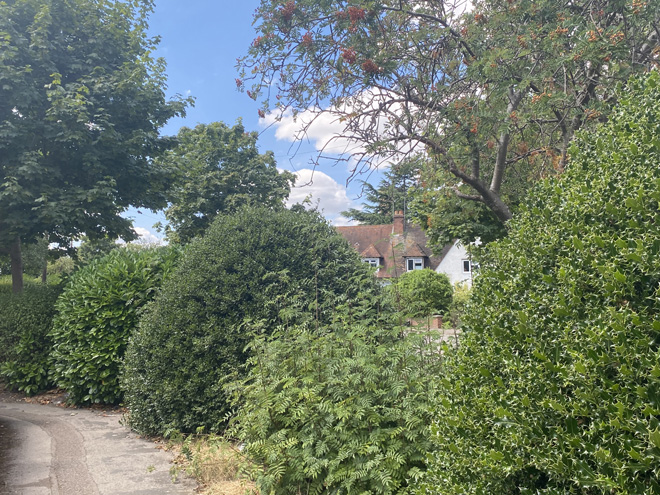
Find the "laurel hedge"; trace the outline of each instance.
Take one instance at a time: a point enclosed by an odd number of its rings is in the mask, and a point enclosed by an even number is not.
[[[609,122],[594,132],[578,136],[570,151],[570,165],[562,177],[542,182],[510,224],[509,236],[486,249],[464,321],[464,337],[457,352],[448,356],[434,427],[435,447],[426,480],[418,487],[421,494],[609,494],[613,493],[660,494],[660,230],[660,75],[656,72],[632,81],[618,92],[620,106]]]
[[[104,257],[96,259],[73,274],[56,304],[57,314],[50,334],[54,344],[52,355],[54,381],[69,392],[69,401],[76,404],[94,403],[117,404],[123,399],[119,385],[119,374],[128,340],[137,325],[138,316],[146,303],[153,299],[162,282],[172,270],[181,250],[169,247],[149,248],[129,246],[113,250]]]

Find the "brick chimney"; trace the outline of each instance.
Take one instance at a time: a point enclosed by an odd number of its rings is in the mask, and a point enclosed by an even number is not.
[[[395,211],[394,214],[393,229],[392,234],[403,234],[404,230],[404,211]]]

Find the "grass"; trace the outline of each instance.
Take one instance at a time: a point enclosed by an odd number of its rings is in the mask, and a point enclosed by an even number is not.
[[[259,495],[256,486],[249,478],[250,465],[241,454],[238,448],[221,437],[213,435],[196,435],[181,439],[174,438],[175,448],[178,452],[175,464],[171,471],[174,478],[180,471],[196,479],[202,486],[202,493],[206,495]]]

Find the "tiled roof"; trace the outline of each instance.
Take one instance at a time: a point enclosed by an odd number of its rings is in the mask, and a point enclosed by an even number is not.
[[[382,263],[376,276],[380,278],[389,278],[396,277],[405,272],[405,257],[424,257],[425,266],[435,270],[447,252],[451,248],[451,244],[447,246],[439,256],[434,256],[430,248],[426,246],[427,239],[424,233],[419,227],[407,224],[403,225],[398,225],[394,224],[374,225],[364,225],[337,227],[337,231],[359,252],[362,258],[374,258],[378,257],[382,259]]]
[[[360,254],[362,258],[382,258],[384,257],[377,249],[372,243],[369,247],[362,252]]]

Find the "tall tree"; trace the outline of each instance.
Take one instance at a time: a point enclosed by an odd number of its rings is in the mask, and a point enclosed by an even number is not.
[[[119,215],[129,206],[152,208],[165,206],[165,177],[152,160],[167,144],[157,132],[168,119],[183,112],[188,101],[177,98],[167,101],[164,94],[165,83],[164,62],[150,57],[157,40],[148,38],[146,21],[152,2],[137,0],[9,0],[0,3],[0,251],[11,253],[15,292],[21,290],[20,244],[46,234],[52,242],[67,243],[71,238],[84,233],[91,238],[107,236],[134,238],[131,223]]]
[[[272,207],[281,205],[288,196],[295,177],[289,172],[278,172],[272,151],[260,155],[257,146],[257,133],[247,133],[240,121],[232,127],[220,122],[199,125],[192,129],[185,127],[180,130],[178,136],[178,145],[158,159],[158,164],[175,172],[175,180],[168,197],[170,205],[164,212],[169,223],[166,227],[167,237],[176,242],[187,242],[205,231],[219,213],[228,213],[243,205],[250,204]]]
[[[345,217],[366,225],[388,224],[393,222],[394,211],[406,211],[412,198],[417,185],[420,164],[412,159],[398,164],[393,164],[384,174],[377,187],[363,180],[363,189],[366,201],[362,210],[354,208],[341,212]]]
[[[658,64],[660,29],[660,3],[637,0],[477,0],[473,2],[433,0],[262,0],[255,19],[258,34],[241,65],[240,89],[249,86],[249,97],[265,99],[262,112],[332,112],[345,127],[339,139],[350,139],[363,145],[350,147],[355,154],[342,158],[356,160],[355,174],[399,153],[424,153],[433,164],[431,171],[444,170],[443,174],[431,173],[426,186],[453,191],[456,198],[485,206],[497,222],[506,223],[523,195],[538,178],[562,171],[567,160],[567,148],[576,130],[608,118],[617,82],[625,83],[631,73],[643,72]],[[300,138],[314,121],[305,119]]]

